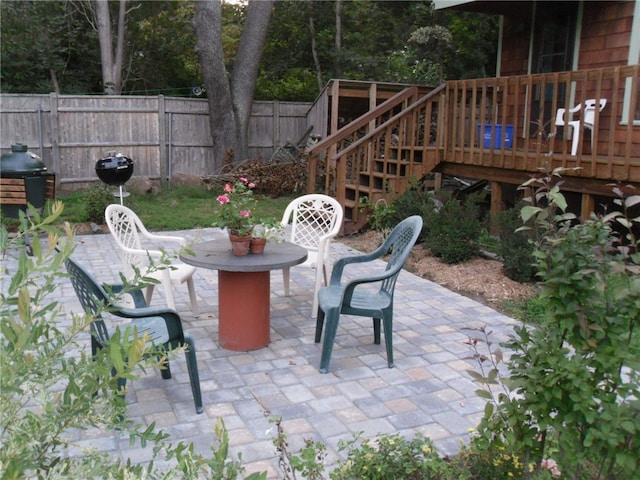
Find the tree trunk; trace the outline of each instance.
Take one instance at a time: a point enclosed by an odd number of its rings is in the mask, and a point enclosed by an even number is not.
[[[320,64],[317,52],[316,41],[316,33],[314,23],[313,16],[309,16],[309,24],[311,39],[311,45],[312,55],[316,71],[316,78],[318,85],[318,92],[321,92],[323,87],[322,77],[322,73]]]
[[[342,48],[341,44],[342,36],[342,16],[341,14],[342,0],[336,0],[335,9],[335,48],[336,52],[335,57],[334,71],[336,72],[336,78],[341,78],[342,74],[342,64],[341,66],[342,58]]]
[[[275,0],[253,0],[248,2],[247,14],[231,78],[231,90],[233,106],[236,112],[237,144],[236,159],[241,161],[248,158],[248,127],[259,68],[260,60],[264,49],[270,18]]]
[[[260,58],[262,54],[274,0],[252,0],[248,2],[246,19],[233,69],[230,76],[226,70],[222,45],[222,9],[220,0],[204,0],[198,2],[194,23],[197,38],[196,49],[199,57],[208,98],[211,136],[213,140],[213,173],[218,172],[228,158],[234,163],[248,159],[248,125],[257,77]]]
[[[113,43],[112,28],[108,0],[95,0],[96,7],[95,12],[101,58],[103,88],[105,93],[109,95],[113,95],[120,94],[122,90],[122,69],[124,46],[125,26],[126,6],[127,0],[120,0],[115,54],[113,50]]]

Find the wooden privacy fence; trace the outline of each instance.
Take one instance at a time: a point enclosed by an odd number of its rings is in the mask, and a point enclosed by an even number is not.
[[[97,181],[95,162],[111,151],[123,153],[134,161],[134,175],[164,180],[179,172],[191,175],[215,175],[211,150],[212,141],[209,128],[208,101],[204,99],[173,98],[161,96],[108,96],[36,95],[2,94],[0,98],[0,148],[3,153],[10,151],[11,144],[21,143],[40,156],[49,170],[54,173],[59,184],[79,184]],[[274,149],[290,140],[296,139],[308,128],[307,113],[311,104],[298,102],[258,101],[253,104],[248,133],[250,158],[270,159]]]

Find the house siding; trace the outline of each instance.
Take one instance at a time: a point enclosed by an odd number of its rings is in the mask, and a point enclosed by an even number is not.
[[[585,1],[581,32],[580,49],[578,59],[578,70],[600,68],[627,64],[629,52],[635,2],[627,0],[598,2]],[[511,76],[527,74],[528,70],[529,45],[532,11],[524,15],[522,11],[517,15],[504,15],[503,44],[501,71],[501,76]],[[545,2],[537,2],[537,8],[545,8]],[[533,3],[525,4],[532,9]]]
[[[614,2],[585,2],[582,26],[582,32],[578,64],[578,69],[585,69],[609,67],[627,63],[629,52],[631,31],[635,2],[631,1],[616,1]]]
[[[500,71],[502,76],[510,76],[526,74],[528,67],[529,45],[529,40],[531,28],[531,11],[527,14],[521,15],[517,17],[505,16],[504,20],[503,35],[503,46],[501,67]]]

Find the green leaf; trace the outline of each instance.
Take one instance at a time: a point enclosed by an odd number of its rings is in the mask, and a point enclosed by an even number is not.
[[[543,210],[542,208],[533,206],[524,206],[521,211],[521,216],[522,220],[526,223],[528,221],[537,214]]]
[[[482,389],[479,389],[475,392],[478,397],[483,398],[489,400],[493,400],[493,397],[490,392],[487,391]]]
[[[640,204],[640,195],[631,195],[625,199],[625,207],[630,208]]]

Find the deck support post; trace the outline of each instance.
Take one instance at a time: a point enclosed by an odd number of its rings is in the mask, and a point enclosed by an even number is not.
[[[581,197],[581,210],[580,214],[581,216],[581,220],[583,221],[589,218],[590,214],[595,211],[595,197],[591,194],[583,193]]]
[[[499,235],[499,229],[498,214],[502,211],[503,207],[503,192],[502,183],[495,181],[491,181],[491,195],[490,218],[490,231],[491,235]]]

